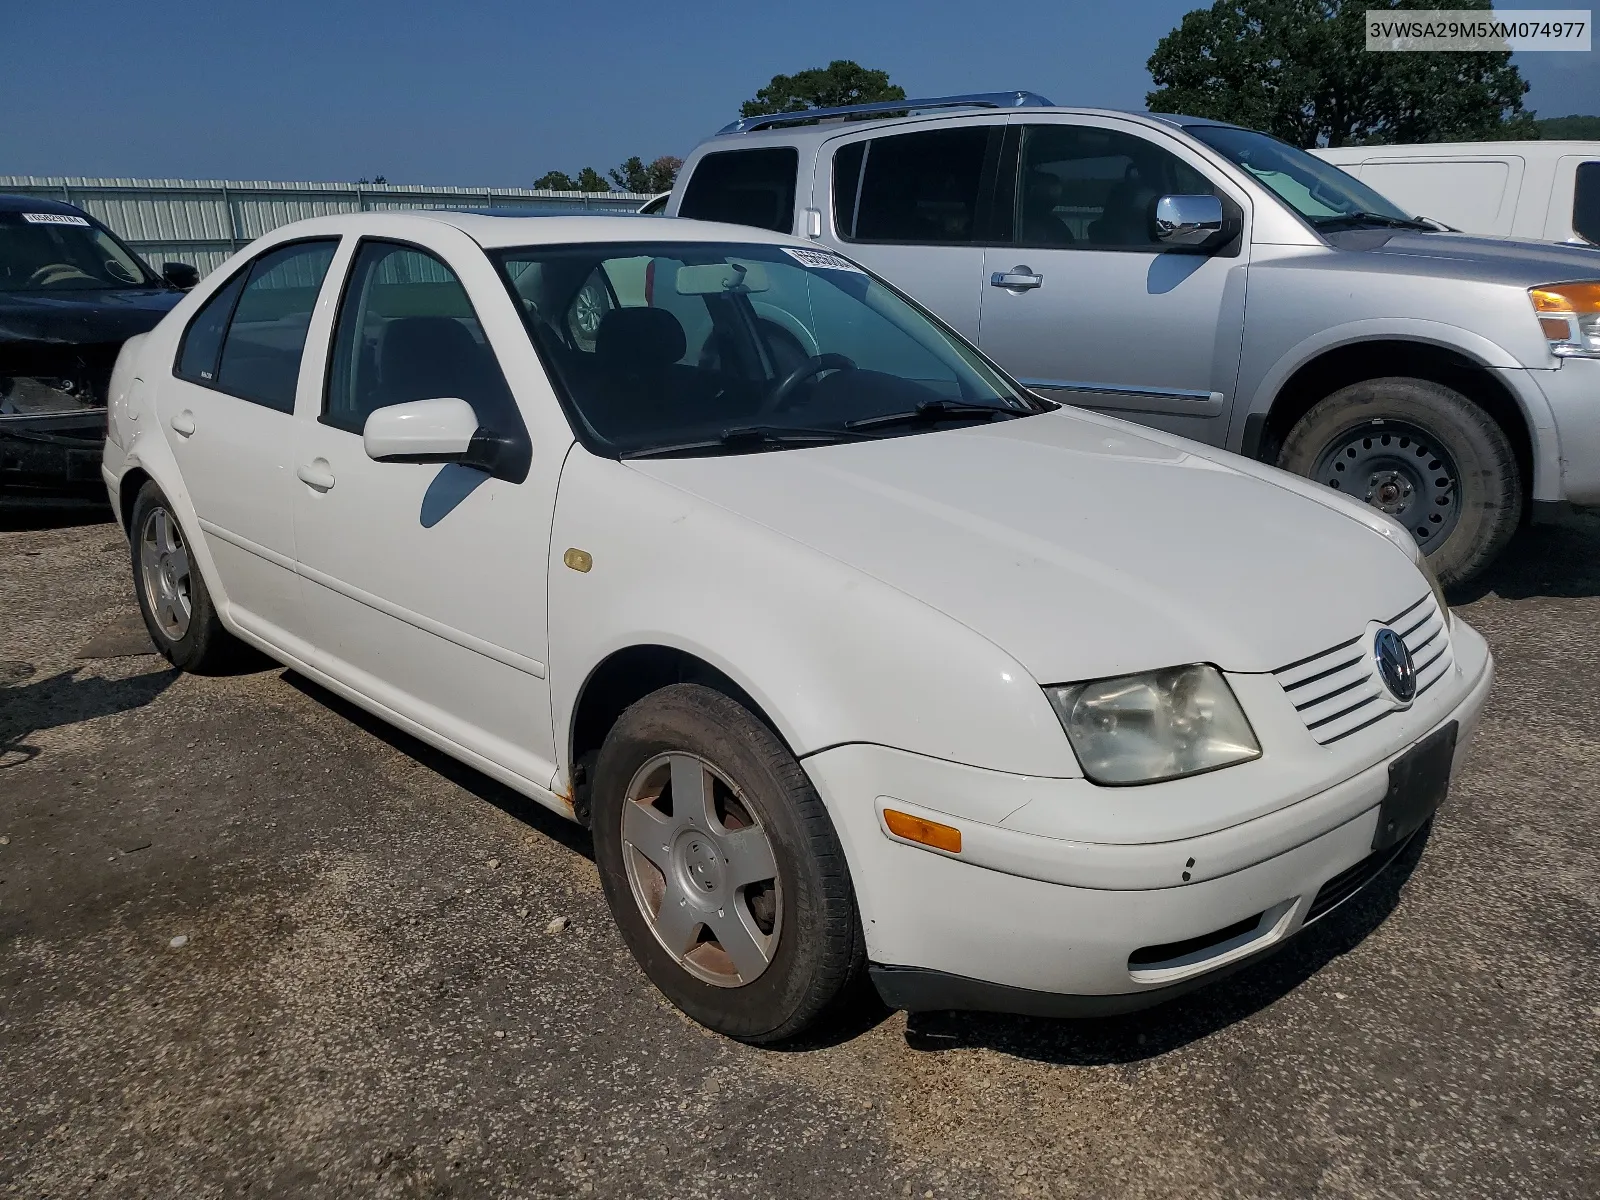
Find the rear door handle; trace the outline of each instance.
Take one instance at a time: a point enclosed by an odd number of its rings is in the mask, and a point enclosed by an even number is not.
[[[307,464],[303,464],[297,467],[297,475],[300,480],[314,489],[323,492],[331,490],[335,483],[335,478],[328,461],[320,457]]]
[[[184,410],[171,418],[170,425],[174,432],[185,438],[193,435],[196,429],[196,425],[191,410]]]
[[[1042,286],[1042,274],[1034,273],[1027,265],[1017,265],[1008,272],[996,272],[991,275],[990,285],[1013,290],[1029,290]]]

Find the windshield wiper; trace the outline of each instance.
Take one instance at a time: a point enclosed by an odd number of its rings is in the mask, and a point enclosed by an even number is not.
[[[1313,218],[1312,223],[1318,228],[1340,223],[1351,222],[1371,224],[1381,227],[1411,229],[1429,232],[1439,232],[1435,225],[1421,220],[1391,217],[1385,215],[1357,211]]]
[[[620,455],[622,459],[665,457],[702,451],[738,450],[748,446],[783,447],[830,444],[864,440],[868,435],[856,433],[849,428],[820,428],[779,425],[752,425],[727,428],[714,438],[629,451]]]
[[[845,423],[845,429],[860,430],[908,422],[927,422],[983,416],[988,419],[1034,415],[1029,413],[982,403],[944,399],[937,399],[921,402],[912,410],[852,420]]]

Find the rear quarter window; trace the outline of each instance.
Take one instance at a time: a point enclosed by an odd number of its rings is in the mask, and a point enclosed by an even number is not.
[[[677,215],[688,218],[751,226],[788,234],[793,229],[798,153],[792,146],[718,152],[705,155],[695,167]]]
[[[1573,230],[1589,243],[1600,246],[1600,161],[1586,161],[1578,164],[1576,171],[1572,222]]]

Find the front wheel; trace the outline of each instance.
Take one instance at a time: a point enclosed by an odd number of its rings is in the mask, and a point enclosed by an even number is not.
[[[652,693],[625,711],[607,737],[596,764],[592,812],[595,852],[607,901],[625,941],[650,980],[679,1008],[713,1030],[751,1043],[770,1043],[793,1037],[815,1021],[858,978],[864,962],[864,943],[848,870],[832,821],[801,766],[766,725],[725,695],[697,684],[676,684]]]
[[[1391,377],[1363,381],[1338,390],[1317,403],[1294,425],[1283,445],[1278,465],[1378,508],[1405,526],[1428,556],[1430,565],[1445,586],[1464,583],[1485,569],[1506,545],[1521,520],[1523,493],[1521,474],[1509,439],[1494,418],[1455,390],[1421,378]]]

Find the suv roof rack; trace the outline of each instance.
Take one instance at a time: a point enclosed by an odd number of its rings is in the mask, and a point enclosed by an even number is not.
[[[1019,91],[981,93],[914,99],[827,108],[816,108],[743,118],[720,129],[718,135],[746,133],[783,124],[824,120],[882,113],[894,113],[959,107],[998,108],[1027,107],[1054,107],[1054,103],[1036,92]]]

